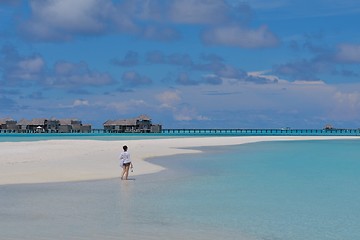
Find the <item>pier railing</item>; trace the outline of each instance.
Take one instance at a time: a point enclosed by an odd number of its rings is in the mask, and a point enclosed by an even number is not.
[[[302,136],[300,135],[307,136],[360,136],[360,129],[162,129],[162,133],[156,133],[154,134],[175,135],[199,135],[197,136],[206,135],[219,135],[250,136]],[[98,134],[140,134],[138,133],[130,133],[128,132],[124,133],[116,131],[110,131],[102,129],[93,129],[87,133]],[[0,133],[20,133],[16,131],[12,131],[4,129],[0,129]],[[37,132],[32,132],[21,132],[25,134],[28,133],[35,133]],[[142,133],[145,134],[153,134],[151,133]]]
[[[175,134],[184,135],[188,134],[201,135],[245,135],[249,136],[254,135],[265,135],[263,136],[270,135],[276,136],[289,135],[293,135],[295,136],[300,135],[309,136],[324,135],[347,136],[360,136],[360,129],[163,129],[161,133],[170,134]]]

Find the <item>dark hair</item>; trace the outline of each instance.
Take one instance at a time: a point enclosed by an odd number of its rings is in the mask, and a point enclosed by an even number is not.
[[[124,152],[125,150],[126,152],[128,148],[125,144],[123,147]]]

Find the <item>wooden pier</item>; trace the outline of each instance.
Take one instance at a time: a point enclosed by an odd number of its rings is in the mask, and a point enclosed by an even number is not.
[[[162,129],[162,133],[150,133],[128,132],[111,131],[102,129],[91,129],[91,132],[87,133],[77,133],[80,134],[143,134],[176,135],[218,135],[249,136],[283,136],[287,135],[292,136],[352,136],[360,136],[360,129]],[[38,132],[31,131],[21,132],[12,130],[0,129],[0,134],[5,134],[20,133],[24,134],[31,133],[36,133]],[[47,134],[45,133],[38,133],[41,134]]]
[[[328,130],[322,129],[163,129],[161,133],[170,134],[188,134],[211,135],[268,135],[272,135],[276,136],[281,135],[309,135],[307,136],[316,135],[329,135],[352,136],[356,136],[360,135],[360,129],[332,129]]]

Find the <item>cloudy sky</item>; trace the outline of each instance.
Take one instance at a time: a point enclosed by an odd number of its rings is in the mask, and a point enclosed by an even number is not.
[[[149,115],[155,123],[161,123],[166,128],[279,128],[283,127],[300,128],[321,128],[328,123],[340,128],[360,128],[360,2],[356,0],[314,0],[310,2],[301,0],[132,0],[0,0],[0,118],[28,119],[41,117],[76,118],[100,128],[105,120],[129,118],[144,114]]]

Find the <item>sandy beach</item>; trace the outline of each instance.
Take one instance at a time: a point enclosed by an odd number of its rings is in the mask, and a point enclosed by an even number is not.
[[[317,140],[344,139],[355,139],[359,137],[322,136],[248,136],[244,137],[196,137],[182,138],[112,141],[84,140],[53,140],[30,142],[0,142],[0,185],[15,184],[38,183],[63,182],[119,178],[121,170],[118,158],[123,146],[128,144],[134,166],[134,171],[130,176],[153,173],[163,170],[162,167],[149,163],[146,159],[151,158],[175,155],[176,154],[197,153],[200,151],[189,149],[195,147],[235,145],[263,141]]]

